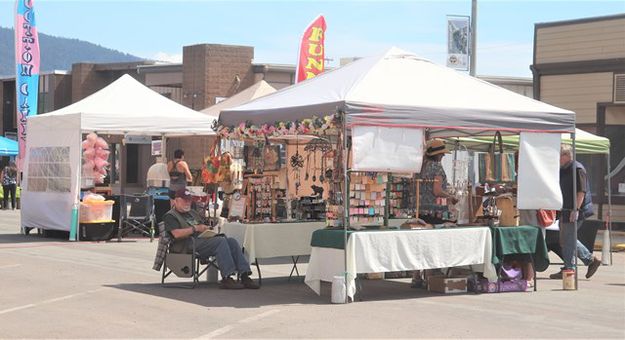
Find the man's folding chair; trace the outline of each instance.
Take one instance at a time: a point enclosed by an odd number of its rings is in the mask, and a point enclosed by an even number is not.
[[[153,196],[145,194],[137,194],[133,195],[121,195],[120,221],[118,231],[118,241],[119,241],[130,232],[137,232],[140,234],[150,237],[151,243],[154,239],[156,218],[155,219]]]
[[[174,253],[170,251],[171,242],[168,246],[163,262],[161,284],[167,287],[171,287],[194,288],[199,282],[199,277],[203,275],[209,268],[213,267],[217,270],[219,270],[215,257],[211,257],[207,259],[200,258],[196,251],[196,238],[192,237],[192,249],[191,253]],[[172,274],[181,278],[192,278],[193,282],[191,286],[183,285],[165,285],[165,279]],[[159,223],[159,229],[161,237],[165,236],[164,223]],[[205,266],[202,270],[201,266]]]

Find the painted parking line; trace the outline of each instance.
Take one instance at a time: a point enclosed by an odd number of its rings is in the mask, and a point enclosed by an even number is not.
[[[237,328],[237,325],[249,323],[260,320],[269,316],[276,313],[281,311],[277,309],[272,309],[256,315],[243,319],[232,325],[227,325],[223,327],[217,329],[211,332],[201,336],[195,339],[211,339],[227,333]]]
[[[13,268],[21,266],[21,264],[10,264],[8,265],[0,265],[0,269],[4,269]]]
[[[101,288],[73,294],[63,296],[42,301],[38,303],[32,304],[28,304],[7,309],[3,310],[0,310],[0,314],[4,314],[21,310],[25,309],[32,308],[56,302],[70,299],[76,297],[84,295],[92,294],[105,289],[109,289],[106,287],[101,287]]]

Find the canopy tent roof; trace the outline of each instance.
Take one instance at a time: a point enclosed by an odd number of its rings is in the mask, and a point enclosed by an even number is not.
[[[344,110],[349,125],[368,125],[430,128],[432,136],[457,136],[483,134],[491,134],[495,129],[504,133],[517,133],[521,131],[552,132],[572,132],[574,128],[575,113],[543,103],[439,65],[397,48],[392,48],[383,54],[361,59],[303,82],[284,88],[274,93],[234,108],[223,110],[219,118],[224,125],[234,125],[248,120],[255,124],[272,123],[276,121],[295,120],[333,114],[338,110]]]
[[[610,150],[610,141],[608,138],[595,135],[580,129],[575,130],[576,138],[576,152],[579,154],[608,154]],[[460,143],[470,149],[475,150],[486,151],[493,141],[493,137],[463,137],[458,139]],[[503,136],[502,141],[505,148],[510,149],[517,149],[519,144],[519,135],[514,135],[512,136]],[[569,133],[564,133],[561,138],[563,143],[568,144],[573,144]],[[456,139],[456,138],[451,138],[446,142],[453,143]]]
[[[0,136],[0,156],[14,156],[18,154],[18,142],[4,137]]]
[[[228,98],[221,102],[200,111],[201,112],[215,117],[219,116],[220,111],[244,104],[254,99],[276,92],[275,88],[265,81],[261,80],[253,85],[238,93],[233,96]]]
[[[179,104],[150,89],[133,78],[126,74],[121,77],[106,87],[80,101],[55,111],[41,115],[29,117],[28,120],[57,120],[74,115],[80,115],[82,132],[96,132],[102,134],[123,134],[159,136],[204,135],[213,135],[214,132],[211,127],[216,117],[208,116]]]

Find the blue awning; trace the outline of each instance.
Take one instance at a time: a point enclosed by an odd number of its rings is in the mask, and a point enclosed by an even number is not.
[[[0,156],[13,156],[18,155],[18,142],[7,138],[3,137],[0,136]]]

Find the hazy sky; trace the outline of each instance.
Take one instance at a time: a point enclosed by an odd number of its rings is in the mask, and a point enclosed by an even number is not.
[[[397,46],[441,64],[445,63],[446,45],[446,15],[470,15],[472,1],[273,1],[149,1],[145,0],[104,1],[78,0],[72,1],[34,0],[38,30],[46,34],[83,40],[146,58],[181,62],[182,46],[203,43],[215,43],[253,46],[255,50],[255,62],[294,64],[301,35],[305,27],[319,14],[324,14],[327,23],[326,42],[326,57],[335,59],[328,64],[335,67],[341,57],[364,56],[379,53],[392,46]],[[477,75],[532,76],[529,67],[532,61],[534,23],[556,21],[625,13],[625,0],[603,1],[492,1],[479,0],[478,4]],[[14,1],[0,0],[0,26],[13,27]]]

